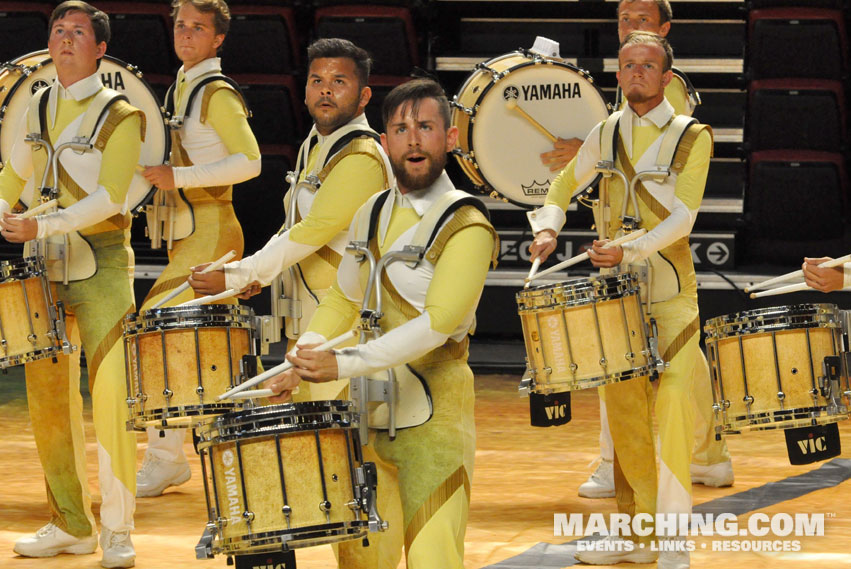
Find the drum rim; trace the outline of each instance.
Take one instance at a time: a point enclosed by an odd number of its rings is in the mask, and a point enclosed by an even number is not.
[[[292,548],[310,547],[316,545],[328,544],[365,537],[368,533],[368,520],[361,519],[287,529],[256,533],[247,533],[238,537],[225,537],[221,535],[222,528],[217,522],[213,521],[220,530],[219,536],[217,540],[218,552],[214,546],[214,553],[242,553],[261,552],[281,549],[282,545]],[[298,537],[298,534],[306,532],[316,536]],[[240,544],[249,544],[243,547],[233,547]]]
[[[138,313],[130,313],[123,319],[124,336],[127,337],[165,330],[213,327],[224,327],[255,330],[253,308],[246,305],[226,304],[208,304],[210,305],[162,307]]]
[[[532,388],[532,392],[543,395],[576,391],[608,385],[645,377],[650,378],[656,371],[656,366],[650,363],[646,365],[610,373],[606,376],[599,375],[590,378],[578,379],[575,381],[563,381],[541,384],[535,383]],[[568,386],[564,389],[554,389],[553,386]],[[541,387],[537,390],[535,387]]]
[[[774,410],[744,415],[739,414],[730,416],[724,411],[723,416],[718,425],[722,433],[731,434],[737,434],[744,431],[775,430],[793,428],[811,425],[814,420],[818,424],[827,424],[849,419],[849,410],[835,414],[827,414],[827,406],[811,407],[795,408],[782,411],[790,414],[790,418],[777,421],[773,420],[775,415],[781,411]]]
[[[46,265],[43,256],[32,256],[30,257],[19,257],[12,259],[0,260],[0,284],[40,277],[47,274]]]
[[[165,429],[178,428],[187,428],[214,421],[218,417],[229,412],[242,410],[245,404],[241,402],[220,402],[204,404],[193,404],[145,409],[134,415],[131,407],[132,416],[128,421],[134,430],[145,430],[149,427],[153,427]],[[192,420],[185,423],[167,423],[170,418],[178,419],[197,418],[197,422]],[[167,421],[164,426],[161,421]]]
[[[614,109],[612,105],[606,98],[602,90],[588,71],[568,62],[540,56],[525,50],[517,50],[483,61],[484,65],[515,55],[520,55],[528,60],[510,67],[500,74],[504,77],[516,70],[530,66],[543,64],[566,68],[577,73],[591,85],[605,105],[607,111],[607,115],[611,115]],[[480,186],[470,179],[477,191],[487,195],[495,193],[502,199],[506,200],[514,205],[528,209],[540,207],[539,203],[518,201],[508,196],[492,185],[476,160],[475,155],[475,150],[472,139],[474,131],[474,119],[478,113],[478,109],[484,97],[497,82],[491,80],[479,94],[471,108],[473,112],[469,114],[470,124],[467,130],[467,145],[470,150],[471,162],[485,184]],[[453,97],[453,102],[457,99],[480,69],[475,69]],[[460,162],[465,159],[455,154],[456,160]],[[459,112],[464,112],[459,109],[453,109]]]
[[[640,291],[640,282],[638,277],[635,273],[630,272],[614,275],[604,275],[560,281],[549,285],[540,285],[516,292],[516,301],[518,305],[518,312],[523,313],[550,309],[556,307],[584,306],[606,301],[615,300],[638,295]],[[565,291],[570,297],[567,301],[534,304],[534,300],[542,300],[557,295],[561,291]],[[582,287],[565,288],[564,285],[572,282],[577,284],[584,283]],[[604,294],[594,294],[601,289],[612,292]]]
[[[164,164],[169,160],[172,142],[169,130],[166,126],[166,119],[162,104],[139,68],[118,58],[105,53],[102,58],[125,69],[134,75],[146,89],[160,111],[160,115],[164,128],[165,142],[163,156],[160,163]],[[12,96],[29,76],[49,63],[52,63],[52,59],[49,55],[48,49],[34,51],[19,57],[7,63],[14,65],[18,62],[30,57],[43,54],[48,56],[32,66],[19,66],[25,68],[21,75],[3,99],[0,105],[0,129],[5,118],[7,108]],[[152,183],[149,189],[139,202],[130,206],[134,209],[148,202],[157,189]],[[97,71],[100,72],[100,63]],[[150,119],[145,115],[146,121]]]
[[[707,337],[707,341],[719,340],[742,335],[748,335],[783,330],[791,330],[809,328],[841,328],[840,310],[836,304],[826,303],[802,303],[791,305],[784,305],[754,309],[721,315],[707,320],[703,327]],[[797,318],[802,321],[792,323],[777,321],[783,318]]]

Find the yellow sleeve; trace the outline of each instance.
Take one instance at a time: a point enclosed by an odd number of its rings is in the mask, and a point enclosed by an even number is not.
[[[310,321],[308,331],[320,333],[327,339],[332,339],[351,329],[353,321],[357,316],[360,306],[345,296],[336,282],[323,299]]]
[[[578,185],[575,175],[576,157],[574,157],[562,171],[557,176],[550,186],[545,200],[544,205],[554,205],[559,207],[565,212],[570,202],[571,197]]]
[[[123,203],[140,157],[141,145],[141,120],[138,114],[134,113],[120,122],[110,137],[103,151],[101,167],[98,180],[98,184],[106,189],[112,203]]]
[[[442,334],[452,334],[470,311],[475,308],[482,291],[490,264],[494,245],[493,235],[489,229],[480,225],[473,225],[460,230],[448,240],[435,266],[433,277],[426,294],[425,309],[429,315],[432,329]]]
[[[684,114],[689,116],[692,114],[689,108],[688,99],[688,93],[684,81],[674,74],[673,78],[665,89],[664,96],[673,107],[676,114],[680,115]]]
[[[207,122],[216,132],[222,140],[230,155],[243,153],[249,160],[256,160],[260,158],[260,152],[258,144],[249,125],[245,111],[237,93],[228,88],[220,88],[210,97],[207,118]]]
[[[6,201],[10,206],[14,206],[20,197],[26,184],[26,180],[21,178],[14,170],[11,165],[11,161],[7,160],[0,172],[0,198]]]
[[[708,130],[703,130],[696,139],[683,170],[677,177],[675,189],[675,195],[691,210],[698,210],[702,199],[709,168],[712,146],[712,138]]]
[[[349,226],[357,210],[374,194],[385,189],[383,165],[373,157],[360,154],[354,154],[344,158],[334,166],[317,193],[308,215],[293,227],[289,233],[289,239],[305,245],[318,246],[326,244],[335,236]]]

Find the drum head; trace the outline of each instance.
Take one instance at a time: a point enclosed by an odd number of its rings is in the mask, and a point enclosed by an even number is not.
[[[146,116],[145,140],[142,144],[139,164],[146,166],[164,164],[169,155],[170,139],[160,105],[154,92],[138,70],[118,59],[105,54],[100,64],[99,71],[104,85],[127,96],[130,104],[141,110]],[[5,86],[5,82],[15,81],[8,89],[0,109],[0,158],[5,162],[11,154],[17,134],[16,130],[27,110],[29,101],[36,91],[51,84],[57,75],[47,50],[26,54],[12,62],[20,68],[9,67],[0,74],[0,85]],[[132,179],[128,194],[128,205],[131,209],[143,202],[153,188],[137,170]],[[20,201],[28,205],[32,202],[34,181],[30,179]]]
[[[489,80],[471,107],[473,115],[465,119],[466,113],[455,113],[456,120],[468,120],[466,139],[458,143],[470,156],[487,187],[494,190],[510,201],[522,205],[538,206],[543,204],[548,189],[557,174],[541,163],[540,154],[553,150],[553,142],[520,111],[524,112],[556,137],[585,139],[592,128],[610,114],[611,108],[588,74],[567,63],[515,54],[511,58],[501,57],[486,63],[490,68],[492,64],[518,61],[494,80],[489,71],[477,70],[461,89],[455,100],[470,100],[471,91],[480,88],[483,74]],[[477,186],[481,182],[468,172],[469,176]],[[462,164],[470,161],[456,155]]]

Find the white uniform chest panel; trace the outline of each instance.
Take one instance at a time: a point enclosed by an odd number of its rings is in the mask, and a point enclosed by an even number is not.
[[[84,152],[67,149],[62,152],[59,158],[61,164],[73,180],[88,193],[92,193],[97,189],[102,157],[101,151],[96,149]],[[85,113],[82,113],[64,129],[57,140],[52,141],[54,148],[65,142],[69,142],[77,135]],[[99,125],[92,140],[96,140],[101,125]]]
[[[673,172],[660,183],[648,178],[643,178],[642,183],[647,190],[652,195],[669,211],[673,208],[677,175]],[[633,162],[633,169],[637,174],[643,171],[651,170],[655,170],[657,157],[665,134],[663,132],[647,149],[637,161]]]
[[[409,267],[406,263],[399,261],[389,263],[386,268],[388,278],[400,295],[421,313],[425,311],[425,301],[429,286],[434,274],[434,265],[424,259],[414,268]],[[387,251],[399,251],[411,242],[419,224],[416,224],[400,235]]]
[[[219,135],[209,123],[202,124],[198,118],[203,93],[198,92],[180,130],[181,141],[182,145],[193,164],[206,164],[216,162],[229,156],[227,148]]]

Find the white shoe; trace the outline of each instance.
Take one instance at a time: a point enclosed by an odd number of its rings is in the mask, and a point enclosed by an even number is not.
[[[146,453],[142,466],[137,474],[137,497],[153,497],[161,495],[166,488],[183,484],[191,478],[191,469],[184,456],[182,461],[174,462],[163,460]]]
[[[659,540],[659,554],[658,558],[657,569],[686,569],[690,567],[690,556],[689,552],[685,547],[685,540],[681,538],[664,538]]]
[[[134,567],[136,554],[131,540],[129,531],[119,532],[113,532],[103,526],[101,534],[100,542],[103,552],[103,556],[101,562],[101,566],[105,568],[129,568]]]
[[[15,553],[27,557],[52,557],[62,553],[73,554],[90,554],[95,552],[97,548],[97,534],[81,538],[75,537],[62,530],[51,522],[41,528],[32,536],[28,536],[17,540],[13,549]]]
[[[693,484],[702,484],[713,487],[723,487],[732,486],[734,481],[734,476],[731,461],[727,461],[706,466],[695,464],[690,464],[690,473]]]
[[[619,536],[610,535],[594,543],[598,550],[590,551],[579,551],[573,556],[581,563],[595,565],[609,565],[619,563],[651,563],[657,560],[657,552],[653,551],[648,547],[642,548],[637,544],[629,540],[625,540]]]
[[[595,471],[584,483],[579,486],[578,492],[579,496],[587,498],[609,498],[615,496],[615,492],[613,476],[613,461],[600,458],[600,463]]]

